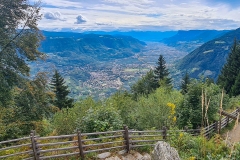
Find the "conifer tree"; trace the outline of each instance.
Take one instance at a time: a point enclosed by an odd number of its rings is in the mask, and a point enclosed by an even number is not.
[[[172,86],[171,82],[172,82],[171,78],[169,78],[169,72],[166,66],[166,62],[163,56],[164,55],[160,55],[158,60],[157,65],[154,71],[155,76],[155,80],[156,84],[155,89],[159,87],[160,87],[160,81],[164,82],[166,86]]]
[[[189,83],[190,85],[190,78],[188,73],[185,73],[185,74],[182,80],[181,86],[180,89],[181,87],[181,92],[182,94],[186,94],[187,92],[187,87]]]
[[[65,85],[65,82],[63,77],[59,74],[57,70],[55,70],[55,72],[52,78],[51,83],[52,88],[54,93],[55,93],[56,97],[54,101],[54,105],[56,105],[60,110],[64,108],[69,108],[73,107],[73,100],[74,99],[68,98],[68,94],[71,92],[68,90],[68,86]]]
[[[231,89],[230,96],[233,96],[240,95],[240,74],[238,74],[236,78],[235,82]]]
[[[235,93],[231,93],[231,92],[233,89],[232,88],[234,85],[236,81],[237,77],[240,72],[240,46],[239,42],[235,39],[234,43],[226,63],[223,67],[221,71],[221,73],[218,78],[217,83],[225,89],[227,94],[234,96],[236,95],[236,91]]]

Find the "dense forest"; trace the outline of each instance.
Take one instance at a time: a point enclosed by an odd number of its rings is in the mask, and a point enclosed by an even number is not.
[[[30,5],[25,1],[13,0],[11,1],[1,1],[0,24],[0,55],[1,59],[0,64],[0,141],[29,135],[30,130],[34,130],[41,135],[53,135],[68,134],[72,133],[78,129],[84,132],[90,132],[105,131],[121,129],[124,124],[133,129],[140,130],[158,130],[165,126],[172,129],[177,128],[181,129],[186,126],[193,129],[205,126],[219,119],[218,111],[221,106],[225,111],[233,109],[240,104],[239,90],[240,84],[240,43],[236,39],[226,63],[222,69],[217,82],[204,76],[197,79],[192,79],[187,72],[182,78],[179,91],[173,87],[171,78],[164,58],[161,54],[156,61],[156,67],[148,72],[132,86],[130,91],[119,91],[104,100],[95,100],[90,97],[74,101],[69,95],[68,87],[60,73],[56,70],[53,77],[47,77],[44,72],[38,73],[34,78],[30,78],[29,74],[30,70],[28,63],[32,61],[37,61],[44,58],[45,54],[38,51],[40,43],[43,38],[36,24],[41,17],[39,12],[40,8],[40,4]],[[214,150],[214,146],[208,146],[213,150],[207,155],[218,160],[219,156],[226,157],[230,154],[231,150],[223,147]],[[186,148],[182,149],[181,155],[186,158],[192,155],[196,157],[207,156],[190,150],[191,146],[186,144]],[[24,26],[20,30],[18,26]],[[6,7],[7,6],[12,6],[12,8]]]

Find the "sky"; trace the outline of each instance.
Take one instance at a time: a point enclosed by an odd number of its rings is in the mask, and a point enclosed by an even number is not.
[[[41,0],[42,2],[41,7],[42,19],[39,23],[39,28],[43,30],[58,31],[64,31],[68,30],[79,31],[129,31],[133,30],[142,31],[159,31],[182,30],[207,29],[225,30],[240,28],[240,0]],[[30,0],[32,3],[34,0]]]

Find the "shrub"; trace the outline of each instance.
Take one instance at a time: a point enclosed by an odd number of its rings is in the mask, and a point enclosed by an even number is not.
[[[76,128],[81,130],[83,132],[87,133],[96,132],[100,132],[113,130],[122,129],[123,125],[123,122],[121,117],[120,116],[119,111],[112,107],[105,107],[103,106],[99,108],[91,108],[87,111],[85,116],[81,119],[79,117],[76,121]]]

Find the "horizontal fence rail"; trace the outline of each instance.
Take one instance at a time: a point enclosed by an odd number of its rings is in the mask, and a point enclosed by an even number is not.
[[[163,141],[169,138],[169,139],[174,138],[180,134],[178,133],[186,132],[191,135],[196,136],[201,134],[206,137],[210,138],[213,134],[219,131],[233,121],[236,120],[238,115],[239,115],[240,109],[238,108],[231,113],[224,113],[225,117],[221,118],[221,120],[214,123],[204,128],[194,129],[189,129],[186,127],[182,130],[169,130],[165,127],[161,130],[157,130],[141,131],[131,130],[126,126],[121,130],[104,132],[86,133],[82,133],[78,130],[76,134],[55,136],[41,137],[36,135],[35,131],[31,131],[30,136],[6,141],[0,141],[0,159],[5,159],[12,158],[10,159],[38,160],[60,158],[71,156],[78,158],[84,159],[86,154],[99,152],[110,151],[126,150],[128,152],[132,149],[140,147],[149,146],[153,146],[158,141]]]

